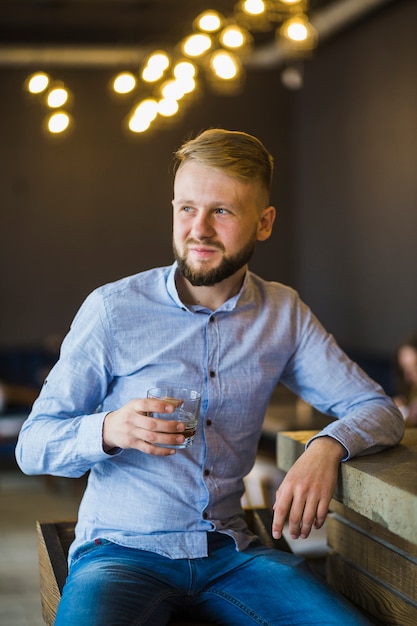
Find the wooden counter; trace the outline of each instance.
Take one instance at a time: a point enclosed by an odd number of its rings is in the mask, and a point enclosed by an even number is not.
[[[330,549],[327,559],[327,577],[330,584],[382,624],[396,626],[417,626],[417,429],[409,428],[400,445],[380,453],[362,457],[357,457],[341,465],[339,483],[331,502],[327,525],[327,536]],[[304,450],[305,444],[317,431],[279,432],[277,444],[277,463],[280,470],[287,471]]]

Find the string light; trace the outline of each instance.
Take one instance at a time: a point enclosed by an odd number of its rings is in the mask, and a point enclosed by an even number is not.
[[[61,108],[70,103],[70,93],[64,85],[62,81],[52,81],[51,77],[45,72],[40,71],[32,74],[25,80],[25,87],[30,94],[34,96],[41,96],[41,102],[51,109],[59,109],[59,111],[55,111],[44,119],[43,127],[45,131],[53,135],[59,135],[68,129],[71,123],[71,117],[68,112]]]
[[[201,56],[211,48],[212,44],[211,38],[206,34],[194,34],[185,39],[182,45],[182,49],[185,55],[193,58]]]
[[[68,100],[69,96],[68,90],[62,86],[55,86],[48,91],[46,95],[46,104],[51,108],[59,108],[63,106]]]
[[[129,93],[135,89],[137,83],[136,78],[131,72],[122,72],[116,76],[113,82],[113,90],[118,94],[125,94]]]
[[[56,112],[47,118],[47,128],[50,133],[55,134],[59,134],[67,130],[70,124],[70,116],[64,111],[59,111],[61,112]]]
[[[210,65],[216,76],[224,80],[230,80],[236,78],[239,72],[239,68],[238,63],[235,57],[231,54],[225,51],[217,51],[211,56],[210,61]]]
[[[281,27],[277,31],[277,36],[291,45],[293,45],[293,51],[304,50],[306,51],[315,47],[316,43],[316,33],[314,29],[306,16],[303,14],[301,15],[297,15],[284,22]]]
[[[39,94],[44,92],[47,88],[50,82],[50,78],[49,75],[43,72],[36,72],[27,79],[26,83],[26,87],[30,94]]]
[[[201,79],[208,81],[211,87],[223,93],[235,93],[243,84],[245,56],[252,47],[257,33],[275,32],[276,41],[283,46],[289,60],[305,58],[316,45],[317,35],[307,16],[308,0],[237,0],[232,16],[226,17],[214,10],[207,10],[199,14],[192,23],[192,32],[175,46],[171,51],[157,50],[148,55],[137,72],[122,71],[111,81],[111,89],[118,95],[128,95],[139,87],[144,91],[142,102],[137,103],[125,120],[127,128],[134,133],[144,133],[158,117],[168,118],[177,114],[200,85]],[[26,79],[25,88],[32,94],[43,94],[48,107],[59,109],[56,118],[48,118],[48,131],[55,134],[63,132],[71,124],[71,117],[61,108],[69,103],[71,94],[62,83],[56,83],[44,72],[37,72]],[[302,86],[302,80],[295,81],[289,72],[282,84]]]
[[[219,38],[222,45],[228,48],[237,49],[243,47],[247,42],[249,38],[249,34],[243,29],[236,25],[230,25],[224,29],[221,33]]]
[[[250,15],[260,15],[264,13],[266,9],[265,2],[262,0],[245,0],[242,5],[243,11]]]
[[[167,117],[171,117],[175,115],[179,110],[179,106],[177,100],[173,100],[168,98],[162,98],[158,103],[157,111],[160,116]]]
[[[205,32],[210,32],[210,33],[218,31],[223,23],[224,19],[219,13],[215,11],[210,10],[206,11],[198,16],[195,21],[197,28]]]
[[[142,79],[147,82],[156,82],[161,79],[170,64],[170,59],[167,53],[161,51],[157,51],[151,55],[148,59],[146,64],[143,69],[142,74]]]
[[[174,66],[173,73],[176,78],[195,78],[197,70],[194,64],[188,61],[180,61]]]

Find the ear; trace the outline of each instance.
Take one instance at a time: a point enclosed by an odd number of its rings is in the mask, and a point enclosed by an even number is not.
[[[272,232],[273,223],[274,223],[276,215],[276,210],[273,206],[269,206],[262,210],[261,215],[259,220],[257,238],[258,241],[264,241],[269,238]]]

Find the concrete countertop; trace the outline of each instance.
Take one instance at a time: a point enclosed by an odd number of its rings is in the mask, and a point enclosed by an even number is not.
[[[408,428],[403,439],[399,445],[382,452],[352,459],[342,464],[339,485],[335,493],[335,498],[351,509],[404,539],[417,545],[417,428]],[[317,431],[288,431],[278,433],[277,448],[277,467],[286,472],[303,452],[305,444]]]

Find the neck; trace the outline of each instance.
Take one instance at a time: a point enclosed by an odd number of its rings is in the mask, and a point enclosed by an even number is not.
[[[238,293],[242,285],[247,268],[246,265],[232,276],[212,286],[194,286],[181,274],[177,271],[176,280],[176,284],[179,296],[181,300],[184,304],[191,305],[197,304],[214,311],[220,307],[226,301]]]

